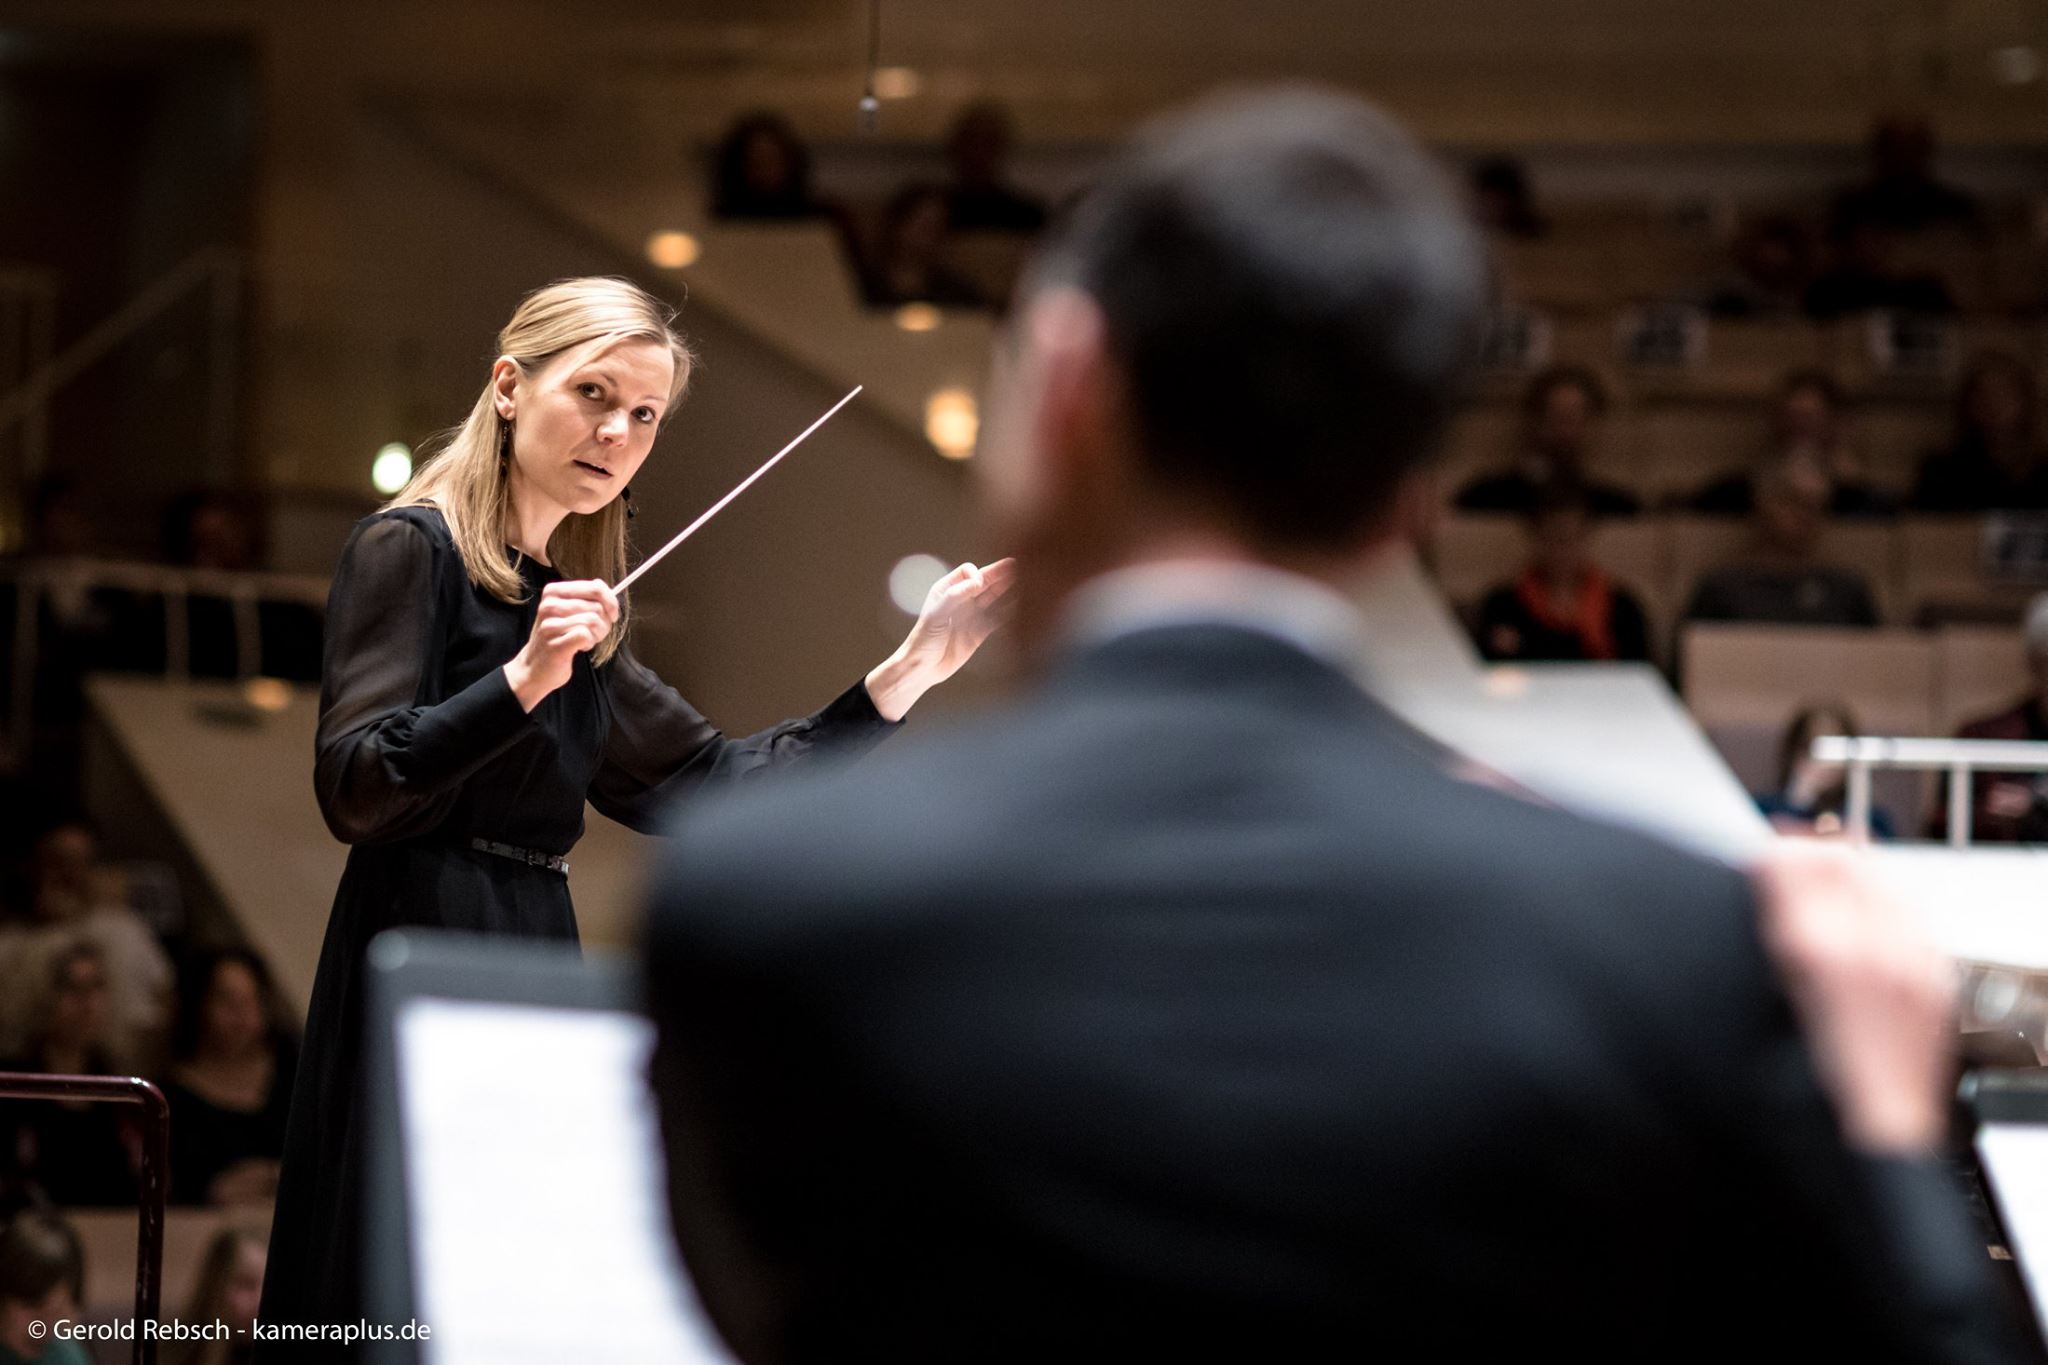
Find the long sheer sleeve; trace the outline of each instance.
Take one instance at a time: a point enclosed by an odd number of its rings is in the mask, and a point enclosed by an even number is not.
[[[589,802],[605,815],[641,832],[659,833],[670,804],[706,783],[735,779],[829,755],[850,756],[863,752],[898,727],[880,717],[863,683],[858,681],[818,712],[737,740],[728,738],[625,649],[608,666],[613,713],[603,761],[590,790]]]
[[[433,546],[424,530],[400,516],[369,520],[351,537],[331,585],[324,646],[321,706],[316,739],[316,792],[326,823],[346,843],[378,842],[415,835],[433,828],[453,805],[463,779],[519,737],[530,721],[499,668],[437,704],[419,704],[433,651],[441,648]]]

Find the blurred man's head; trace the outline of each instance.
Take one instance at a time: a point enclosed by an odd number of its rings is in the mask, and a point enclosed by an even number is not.
[[[1522,397],[1527,449],[1570,473],[1581,469],[1589,454],[1597,427],[1608,406],[1605,387],[1595,373],[1583,366],[1563,365],[1544,370],[1531,379]]]
[[[947,147],[949,160],[955,182],[977,188],[997,185],[1002,178],[1012,142],[1012,131],[1009,116],[1002,106],[994,103],[981,103],[970,106],[960,114],[949,132]]]
[[[1915,181],[1925,179],[1931,175],[1935,145],[1933,125],[1923,116],[1911,113],[1895,112],[1880,118],[1872,127],[1871,138],[1872,173],[1880,180],[1897,181]]]
[[[1395,530],[1400,505],[1450,410],[1480,327],[1486,280],[1476,235],[1430,160],[1404,132],[1363,103],[1340,96],[1295,90],[1214,101],[1145,131],[1052,231],[1026,277],[998,365],[982,464],[991,511],[1024,564],[1024,626],[1027,636],[1085,578],[1119,564],[1192,552],[1314,568],[1359,561]]]
[[[1813,551],[1825,526],[1831,491],[1830,479],[1814,460],[1802,453],[1775,460],[1759,474],[1756,484],[1756,520],[1759,536],[1765,548],[1790,557],[1804,557]]]
[[[43,1355],[57,1320],[79,1317],[83,1296],[83,1254],[77,1234],[60,1218],[37,1211],[24,1211],[11,1220],[0,1233],[0,1348],[23,1360],[37,1360]]]
[[[1830,452],[1840,441],[1843,415],[1844,393],[1839,383],[1823,371],[1805,370],[1788,374],[1779,385],[1772,415],[1773,445],[1780,451],[1803,449],[1815,452]]]

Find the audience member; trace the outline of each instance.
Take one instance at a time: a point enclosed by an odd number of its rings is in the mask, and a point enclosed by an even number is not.
[[[1488,592],[1478,611],[1477,643],[1484,657],[1498,661],[1645,661],[1651,658],[1647,619],[1634,594],[1610,578],[1589,552],[1593,531],[1584,492],[1568,485],[1553,485],[1542,491],[1526,515],[1533,553],[1519,577]]]
[[[2044,451],[2038,428],[2037,384],[2032,369],[2021,359],[2003,352],[1988,352],[1976,358],[1965,372],[1956,393],[1953,434],[1947,447],[1927,453],[1921,463],[1909,502],[1913,510],[1934,513],[1978,513],[1996,510],[2048,510],[2048,451]]]
[[[244,949],[231,949],[208,956],[184,975],[173,1035],[171,1065],[164,1087],[172,1118],[170,1192],[175,1203],[246,1204],[274,1197],[296,1055],[277,1016],[273,986],[262,958]]]
[[[719,143],[714,157],[712,211],[719,218],[785,220],[818,217],[827,209],[812,191],[810,153],[786,118],[772,112],[758,112],[744,116],[731,127]]]
[[[0,1100],[0,1180],[7,1184],[6,1205],[98,1206],[132,1204],[136,1199],[139,1150],[125,1106],[82,1101]],[[35,1025],[26,1053],[0,1065],[0,1069],[52,1075],[125,1075],[110,1044],[107,972],[99,949],[81,940],[51,961],[50,975],[36,995]]]
[[[1832,259],[1829,268],[1813,281],[1805,296],[1805,309],[1814,319],[1833,320],[1853,314],[1880,310],[1924,314],[1947,314],[1955,308],[1947,284],[1938,277],[1902,264],[1898,231],[1872,219],[1847,222],[1831,239]]]
[[[961,307],[986,307],[989,302],[975,284],[950,268],[944,257],[950,228],[946,194],[934,186],[911,186],[899,192],[888,205],[863,287],[868,303],[885,306],[916,302]]]
[[[1891,233],[1910,232],[1951,225],[1974,229],[1982,225],[1981,210],[1974,197],[1939,180],[1933,171],[1936,141],[1932,123],[1919,115],[1892,113],[1873,123],[1870,140],[1870,174],[1866,181],[1837,195],[1829,214],[1831,234],[1843,238],[1859,226],[1874,225]]]
[[[163,544],[165,562],[175,565],[230,572],[246,572],[261,569],[263,560],[260,521],[245,497],[216,487],[187,490],[170,501],[165,510]]]
[[[2048,773],[1977,772],[1973,777],[1971,836],[1973,841],[2048,843]],[[2048,741],[2048,592],[2033,598],[2022,621],[2030,683],[2026,694],[2005,709],[1970,721],[1957,731],[1960,739]],[[1932,830],[1936,838],[1947,834],[1947,802],[1945,793],[1937,805]]]
[[[1761,470],[1756,480],[1755,538],[1740,562],[1709,570],[1698,580],[1685,615],[1686,620],[1845,626],[1876,626],[1879,614],[1867,580],[1854,569],[1824,564],[1817,557],[1818,542],[1825,527],[1831,485],[1812,460],[1796,454]]]
[[[1732,319],[1780,317],[1798,314],[1805,308],[1806,292],[1814,278],[1814,250],[1811,232],[1801,220],[1789,214],[1768,214],[1745,223],[1731,247],[1735,276],[1709,288],[1704,305],[1713,316]]]
[[[1759,808],[1779,833],[1823,837],[1845,834],[1847,795],[1845,770],[1841,765],[1819,763],[1811,757],[1813,741],[1827,736],[1855,737],[1860,733],[1853,716],[1844,703],[1832,702],[1804,708],[1792,717],[1780,739],[1775,788],[1756,797]],[[1888,812],[1873,804],[1869,814],[1869,828],[1874,838],[1891,839],[1896,831]]]
[[[1047,215],[1042,201],[1007,182],[1007,167],[1013,141],[1011,119],[1000,105],[982,102],[964,110],[953,125],[947,141],[950,178],[943,190],[948,223],[953,231],[1000,231],[1035,233],[1044,227]]]
[[[19,1213],[0,1230],[0,1365],[92,1365],[92,1356],[80,1342],[56,1337],[56,1323],[81,1318],[84,1298],[84,1256],[79,1237],[69,1224],[53,1214],[35,1211]]]
[[[1640,511],[1640,500],[1622,488],[1590,479],[1587,472],[1608,402],[1606,389],[1596,374],[1580,365],[1560,365],[1540,372],[1529,381],[1522,399],[1522,426],[1512,464],[1506,470],[1474,479],[1457,495],[1456,506],[1467,511],[1527,513],[1543,488],[1554,483],[1573,484],[1583,491],[1593,516],[1624,515]]]
[[[672,1223],[708,1313],[743,1362],[1427,1358],[1436,1360],[1989,1362],[2027,1357],[1949,1172],[1928,1154],[1945,1132],[1953,974],[1847,862],[1782,849],[1753,883],[1730,867],[1448,775],[1438,752],[1356,686],[1366,638],[1339,586],[1387,552],[1476,345],[1488,288],[1477,234],[1423,149],[1356,100],[1296,91],[1232,97],[1147,131],[1052,231],[1001,342],[985,445],[993,533],[1027,565],[1015,629],[1042,685],[974,725],[870,755],[857,766],[689,807],[655,874],[645,970]]]
[[[1548,224],[1538,207],[1524,165],[1517,159],[1503,154],[1482,158],[1471,168],[1470,193],[1473,215],[1483,229],[1508,237],[1529,240],[1541,238],[1548,233]]]
[[[1840,384],[1824,371],[1809,369],[1790,372],[1781,380],[1773,398],[1766,437],[1754,467],[1711,483],[1692,498],[1689,510],[1712,515],[1748,515],[1754,512],[1756,480],[1760,472],[1787,459],[1804,459],[1829,482],[1828,514],[1837,517],[1884,516],[1897,512],[1897,501],[1870,482],[1851,438],[1848,399]]]
[[[63,814],[44,827],[36,839],[30,861],[28,918],[0,926],[0,1009],[0,1050],[17,1050],[25,1044],[25,1010],[35,993],[21,989],[21,983],[47,981],[51,962],[80,940],[91,943],[101,955],[110,990],[109,1047],[131,1066],[150,1062],[161,1043],[173,984],[172,964],[155,934],[130,905],[121,872],[100,860],[96,832],[84,818]]]
[[[161,1355],[162,1365],[248,1365],[254,1354],[252,1332],[257,1316],[267,1252],[265,1236],[256,1229],[231,1225],[217,1232],[207,1247],[193,1293],[181,1320],[189,1324],[225,1323],[240,1335],[224,1340],[201,1340],[167,1345]]]

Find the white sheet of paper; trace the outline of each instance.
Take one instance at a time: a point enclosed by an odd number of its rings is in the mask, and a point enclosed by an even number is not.
[[[654,1038],[650,1022],[628,1013],[426,998],[407,1002],[398,1017],[399,1081],[406,1169],[412,1200],[411,1244],[419,1318],[433,1329],[423,1358],[434,1365],[554,1365],[567,1360],[730,1365],[683,1272],[668,1226],[657,1124],[644,1073]]]
[[[1997,1204],[2037,1317],[2048,1323],[2048,1124],[1987,1123],[1978,1131],[1977,1144],[1981,1162]]]

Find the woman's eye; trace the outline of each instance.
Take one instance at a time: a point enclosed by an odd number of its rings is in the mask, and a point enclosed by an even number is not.
[[[578,385],[578,392],[589,398],[595,399],[601,397],[602,393],[601,386],[594,382],[585,382]]]
[[[657,416],[650,407],[641,407],[635,411],[636,419],[643,423],[652,423]]]

